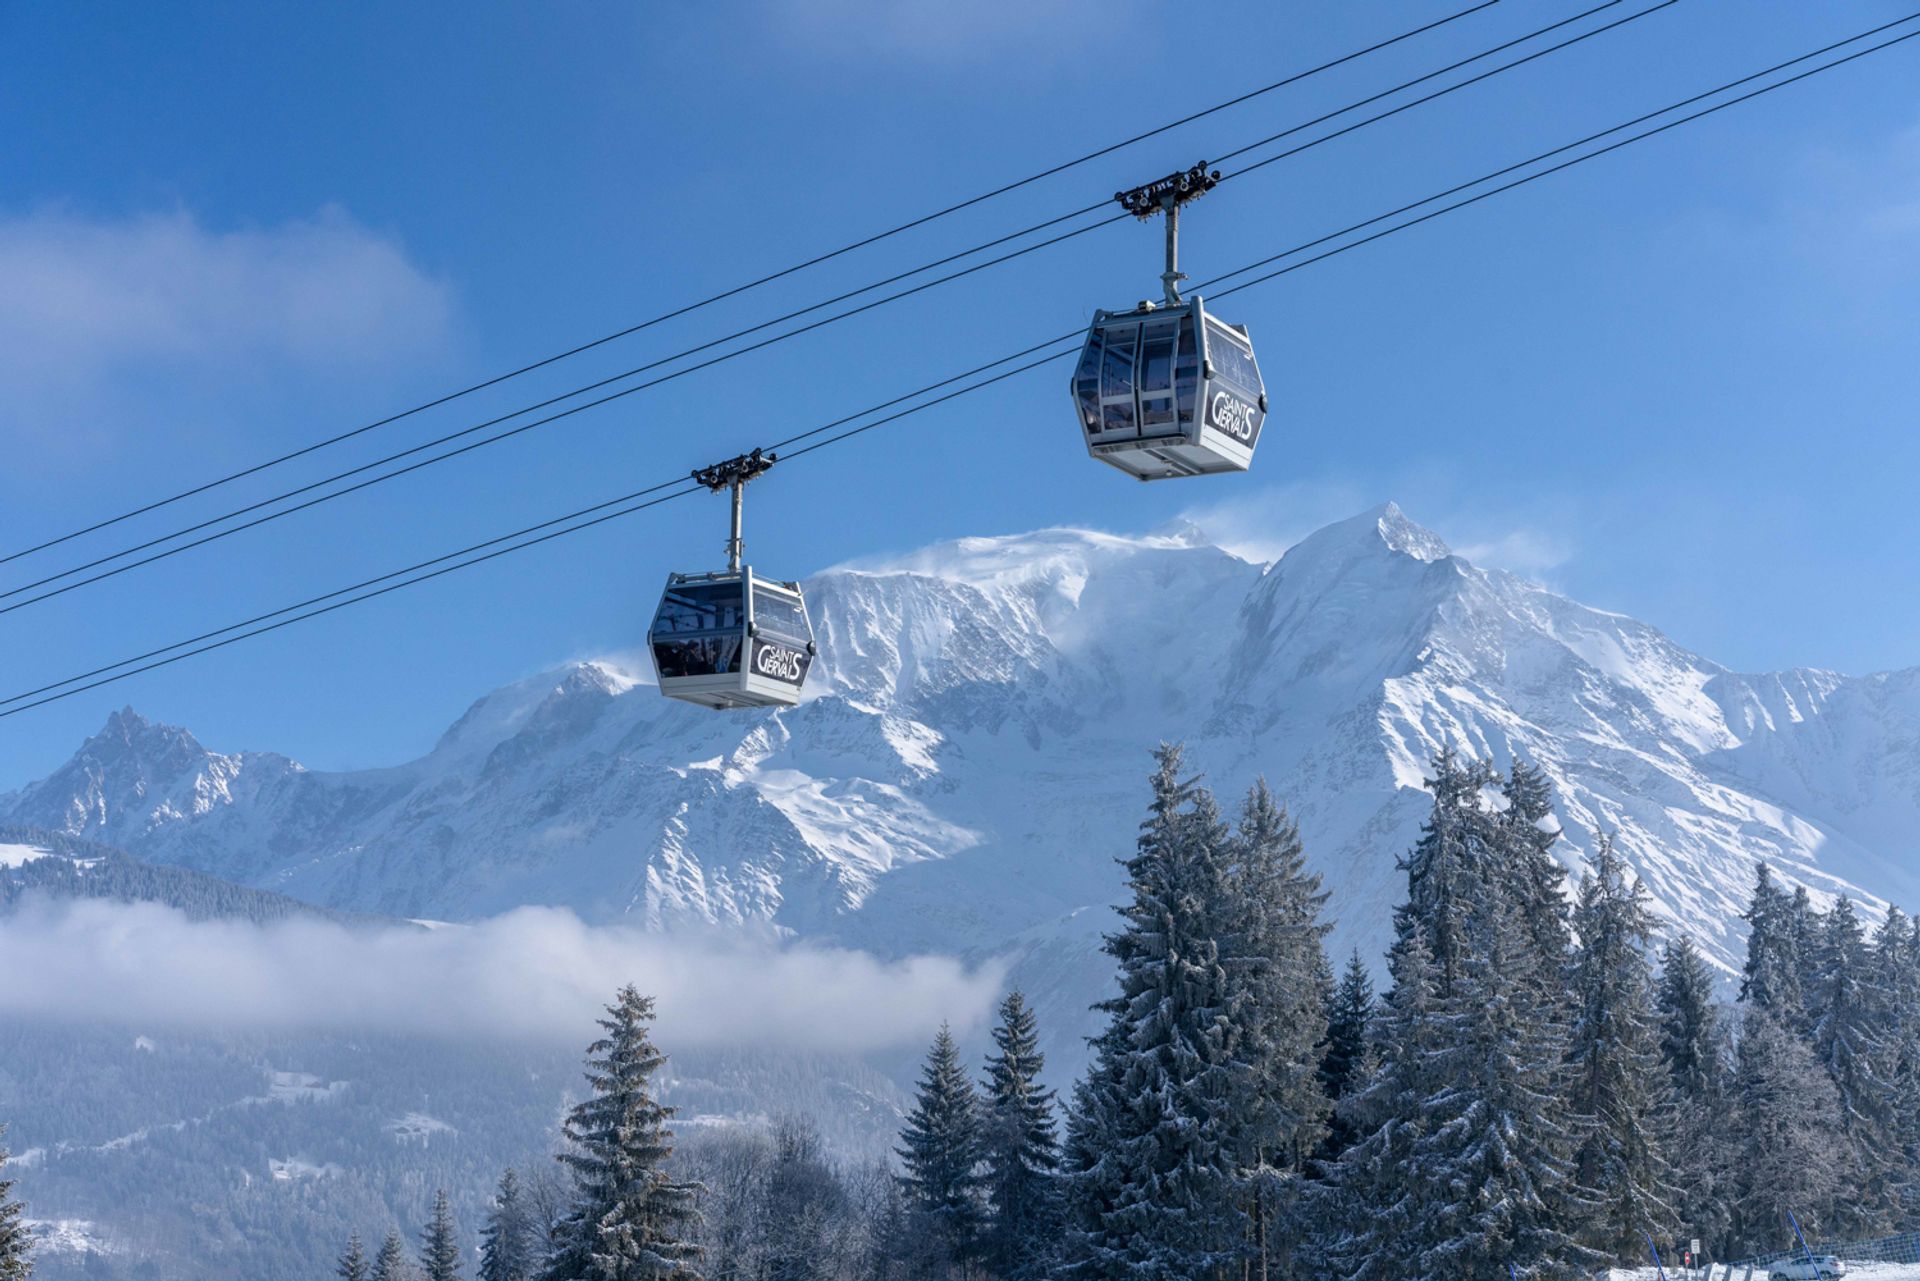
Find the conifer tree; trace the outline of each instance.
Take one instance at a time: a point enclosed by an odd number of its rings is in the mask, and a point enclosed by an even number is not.
[[[1320,1067],[1320,1083],[1333,1109],[1321,1155],[1326,1159],[1336,1158],[1353,1141],[1354,1134],[1349,1121],[1339,1105],[1364,1083],[1369,1032],[1375,1013],[1375,997],[1371,977],[1359,953],[1355,948],[1337,987],[1329,1010],[1328,1029]]]
[[[1789,900],[1787,909],[1792,939],[1792,956],[1798,968],[1797,985],[1801,1003],[1798,1020],[1789,1026],[1803,1035],[1811,1035],[1813,1010],[1822,977],[1820,959],[1823,929],[1823,914],[1814,908],[1809,891],[1805,885],[1796,885]]]
[[[1850,1143],[1862,1181],[1845,1201],[1842,1230],[1866,1235],[1892,1223],[1904,1174],[1895,1149],[1893,1064],[1886,1036],[1892,1025],[1892,1014],[1851,901],[1843,896],[1820,920],[1808,1011],[1812,1049],[1836,1086],[1844,1135]]]
[[[1907,1218],[1920,1211],[1920,922],[1910,922],[1898,908],[1891,909],[1874,939],[1872,959],[1884,1050],[1884,1067],[1890,1122],[1886,1153],[1893,1178],[1891,1190],[1896,1217]]]
[[[943,1024],[929,1051],[914,1104],[901,1134],[901,1145],[896,1151],[905,1166],[901,1181],[910,1205],[923,1219],[946,1267],[963,1265],[977,1254],[985,1218],[980,1167],[984,1154],[980,1103],[949,1029]]]
[[[1747,957],[1739,996],[1742,1003],[1771,1012],[1776,1020],[1788,1026],[1798,1026],[1804,1015],[1805,1004],[1800,981],[1801,969],[1792,897],[1779,887],[1766,863],[1757,861],[1755,885],[1747,911],[1743,915],[1749,926]]]
[[[369,1261],[366,1256],[358,1232],[350,1233],[346,1249],[336,1263],[336,1276],[342,1281],[369,1281]]]
[[[1481,794],[1493,781],[1489,767],[1444,753],[1435,761],[1432,812],[1404,866],[1408,874],[1409,896],[1395,916],[1400,946],[1416,935],[1432,941],[1434,997],[1422,1016],[1422,1043],[1432,1047],[1418,1061],[1427,1090],[1396,1090],[1390,1132],[1405,1145],[1390,1162],[1381,1158],[1380,1125],[1349,1156],[1377,1172],[1369,1179],[1347,1169],[1337,1182],[1360,1190],[1361,1203],[1346,1208],[1348,1222],[1362,1225],[1334,1254],[1348,1254],[1367,1277],[1416,1276],[1442,1281],[1500,1275],[1511,1266],[1531,1276],[1572,1276],[1600,1259],[1568,1230],[1590,1210],[1572,1179],[1567,1100],[1565,998],[1541,979],[1538,936],[1517,900],[1515,868],[1531,857],[1516,847],[1533,839],[1492,814]],[[1383,1043],[1383,1073],[1397,1073],[1384,1059],[1402,1053]]]
[[[1302,1238],[1300,1184],[1312,1156],[1325,1137],[1330,1106],[1320,1079],[1332,979],[1322,944],[1328,929],[1320,917],[1326,900],[1319,876],[1309,871],[1297,828],[1260,779],[1246,797],[1235,833],[1225,844],[1226,873],[1209,914],[1227,989],[1221,1035],[1215,1044],[1216,1066],[1230,1095],[1222,1105],[1248,1217],[1254,1276],[1263,1277],[1288,1266],[1289,1244]]]
[[[1670,1087],[1661,1056],[1653,1006],[1652,978],[1645,952],[1652,933],[1644,887],[1627,877],[1627,868],[1604,833],[1599,839],[1572,920],[1579,943],[1569,974],[1574,1017],[1571,1033],[1572,1103],[1582,1134],[1574,1159],[1574,1177],[1596,1202],[1587,1233],[1589,1243],[1617,1262],[1639,1257],[1649,1236],[1667,1237],[1678,1224],[1674,1204],[1677,1197],[1661,1136],[1673,1122]]]
[[[1562,967],[1571,942],[1568,923],[1565,870],[1551,852],[1562,834],[1555,814],[1552,786],[1543,770],[1516,757],[1501,788],[1507,806],[1497,820],[1502,829],[1503,871],[1510,895],[1530,947],[1532,973],[1543,992],[1559,992]]]
[[[26,1207],[12,1197],[13,1181],[3,1177],[8,1156],[4,1143],[0,1141],[0,1281],[25,1281],[33,1272],[31,1235],[24,1221]],[[0,1124],[0,1140],[4,1140],[5,1127]]]
[[[606,1034],[589,1046],[586,1076],[592,1095],[572,1108],[562,1127],[571,1149],[558,1157],[573,1177],[573,1205],[556,1229],[557,1242],[544,1274],[546,1281],[698,1281],[698,1248],[686,1239],[698,1220],[697,1186],[673,1181],[664,1167],[672,1151],[671,1110],[657,1101],[652,1080],[666,1060],[649,1038],[653,1001],[629,985],[622,988],[599,1023]]]
[[[1072,1220],[1062,1277],[1135,1281],[1191,1281],[1217,1276],[1244,1255],[1245,1219],[1239,1205],[1235,1142],[1226,1107],[1244,1070],[1238,1029],[1232,1023],[1228,982],[1217,913],[1226,897],[1228,836],[1209,795],[1181,774],[1181,752],[1165,744],[1157,751],[1152,802],[1133,856],[1125,864],[1132,900],[1121,909],[1122,927],[1106,939],[1106,951],[1118,961],[1120,995],[1100,1005],[1109,1018],[1070,1125],[1068,1191]]]
[[[426,1281],[459,1281],[461,1256],[447,1192],[441,1188],[436,1194],[434,1209],[422,1236],[420,1265]]]
[[[1724,1083],[1724,1039],[1714,996],[1714,982],[1708,964],[1689,936],[1681,935],[1669,940],[1663,949],[1658,994],[1662,1054],[1672,1085],[1685,1106],[1695,1106],[1718,1097]]]
[[[1419,1275],[1437,1281],[1476,1281],[1512,1267],[1529,1276],[1570,1277],[1588,1274],[1602,1259],[1575,1241],[1573,1230],[1592,1210],[1581,1201],[1569,1162],[1574,1138],[1565,1120],[1565,1028],[1557,1023],[1556,1007],[1531,981],[1524,968],[1533,943],[1496,902],[1474,916],[1453,988],[1437,1004],[1443,1048],[1437,1056],[1445,1088],[1426,1104],[1428,1131],[1414,1142],[1413,1177],[1427,1188],[1428,1210],[1417,1236]]]
[[[1725,1030],[1714,996],[1714,979],[1706,961],[1687,935],[1669,940],[1663,951],[1658,1001],[1662,1057],[1675,1100],[1672,1140],[1667,1146],[1680,1192],[1678,1207],[1683,1224],[1695,1235],[1714,1244],[1716,1254],[1728,1231],[1731,1161],[1726,1150],[1727,1071]]]
[[[1060,1161],[1053,1092],[1042,1088],[1038,1079],[1044,1067],[1034,1015],[1017,989],[1004,999],[993,1036],[996,1051],[987,1061],[984,1138],[985,1184],[990,1215],[983,1245],[983,1255],[993,1274],[1008,1281],[1026,1281],[1043,1276],[1056,1247],[1061,1215],[1057,1174]]]
[[[1849,1151],[1842,1137],[1837,1090],[1804,1041],[1766,1008],[1750,1008],[1744,1018],[1732,1088],[1730,1165],[1734,1172],[1730,1235],[1733,1250],[1750,1254],[1779,1250],[1791,1242],[1788,1212],[1797,1217],[1802,1229],[1816,1240],[1832,1228],[1836,1198],[1851,1181]]]
[[[375,1257],[369,1281],[412,1281],[413,1270],[406,1257],[404,1244],[397,1230],[390,1229]]]
[[[1411,1177],[1415,1143],[1429,1131],[1429,1103],[1444,1087],[1437,1065],[1441,1029],[1438,1012],[1440,978],[1420,923],[1409,918],[1394,944],[1387,963],[1392,980],[1373,1030],[1374,1053],[1362,1067],[1366,1075],[1356,1080],[1337,1105],[1339,1120],[1357,1136],[1331,1168],[1320,1194],[1325,1270],[1353,1281],[1399,1281],[1417,1275],[1420,1229],[1430,1190]]]
[[[1504,879],[1495,865],[1496,822],[1483,803],[1482,791],[1493,783],[1492,768],[1479,761],[1464,762],[1448,747],[1434,760],[1434,776],[1426,781],[1434,802],[1414,849],[1399,864],[1408,876],[1408,899],[1396,912],[1396,932],[1402,935],[1416,923],[1424,932],[1438,972],[1438,989],[1443,996],[1450,992],[1471,952],[1466,936],[1469,918]]]
[[[539,1244],[535,1225],[516,1171],[510,1167],[503,1172],[482,1232],[478,1281],[533,1281],[539,1259]]]

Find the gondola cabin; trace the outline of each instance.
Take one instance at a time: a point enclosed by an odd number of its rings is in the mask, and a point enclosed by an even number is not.
[[[1265,390],[1247,331],[1209,316],[1199,295],[1175,303],[1149,304],[1124,312],[1097,311],[1071,384],[1090,455],[1144,481],[1246,470],[1250,466],[1267,410]]]
[[[757,578],[749,566],[736,571],[670,576],[648,638],[663,695],[717,709],[797,705],[816,651],[800,585]]]

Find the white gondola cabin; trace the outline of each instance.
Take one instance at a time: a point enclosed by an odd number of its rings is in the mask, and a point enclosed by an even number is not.
[[[693,479],[713,491],[732,490],[732,535],[727,544],[728,568],[723,572],[671,574],[649,631],[649,646],[663,695],[716,709],[797,705],[817,650],[799,583],[761,578],[741,562],[744,484],[771,468],[776,456],[756,451],[693,473]]]
[[[1201,164],[1114,197],[1130,212],[1143,219],[1159,214],[1166,218],[1166,266],[1162,276],[1164,302],[1143,302],[1129,311],[1097,311],[1070,386],[1090,455],[1144,481],[1246,470],[1250,466],[1267,411],[1265,389],[1247,330],[1208,315],[1202,297],[1181,298],[1177,245],[1180,207],[1218,184],[1221,175]]]
[[[1247,332],[1208,315],[1199,295],[1175,304],[1147,306],[1124,312],[1097,311],[1073,379],[1073,392],[1090,456],[1145,480],[1247,470],[1251,463],[1268,407],[1263,383]]]
[[[816,651],[800,585],[757,578],[749,566],[735,572],[671,574],[652,624],[649,641],[663,694],[716,709],[793,705],[798,702]]]

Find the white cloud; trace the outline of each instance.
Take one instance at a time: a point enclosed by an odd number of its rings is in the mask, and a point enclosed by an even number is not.
[[[416,266],[397,242],[368,229],[331,206],[313,218],[264,229],[210,230],[186,212],[157,213],[120,220],[91,219],[56,210],[0,219],[0,377],[11,394],[79,388],[126,374],[190,368],[232,369],[267,362],[333,369],[394,364],[445,344],[454,314],[451,290]]]
[[[964,1032],[982,1024],[999,992],[1004,969],[931,956],[886,963],[866,953],[719,936],[658,935],[624,927],[592,928],[562,909],[528,908],[477,923],[429,930],[394,927],[358,929],[312,920],[261,926],[231,922],[196,922],[161,906],[82,901],[31,904],[0,926],[0,973],[16,977],[0,987],[0,1015],[201,1027],[414,1031],[462,1037],[529,1037],[569,1044],[583,1040],[617,987],[629,982],[657,998],[660,1040],[670,1046],[759,1046],[856,1051],[919,1045],[945,1019]]]

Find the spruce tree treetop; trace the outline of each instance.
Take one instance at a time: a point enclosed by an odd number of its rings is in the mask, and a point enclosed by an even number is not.
[[[1369,1028],[1374,1015],[1375,997],[1371,976],[1359,952],[1356,948],[1350,956],[1334,995],[1329,1015],[1329,1028],[1321,1070],[1323,1086],[1329,1098],[1337,1102],[1354,1088],[1366,1054]]]
[[[586,1076],[592,1094],[572,1109],[562,1127],[570,1149],[559,1156],[575,1182],[573,1205],[558,1229],[556,1248],[545,1273],[546,1281],[698,1281],[699,1247],[687,1239],[700,1217],[695,1202],[699,1186],[671,1180],[665,1167],[672,1150],[671,1109],[657,1102],[652,1080],[666,1060],[650,1039],[653,1002],[629,985],[622,988],[600,1024],[606,1034],[589,1046]]]
[[[461,1255],[447,1193],[441,1188],[436,1194],[434,1209],[422,1236],[421,1267],[426,1281],[459,1281]]]
[[[411,1281],[412,1269],[406,1258],[404,1245],[398,1231],[390,1229],[383,1241],[374,1261],[369,1281]]]
[[[1646,1237],[1668,1237],[1679,1225],[1674,1206],[1678,1196],[1662,1138],[1673,1122],[1670,1081],[1661,1059],[1653,1006],[1652,977],[1645,953],[1653,929],[1644,887],[1628,878],[1626,865],[1604,833],[1598,840],[1572,921],[1580,942],[1570,971],[1574,1019],[1570,1039],[1570,1062],[1574,1070],[1571,1103],[1579,1119],[1580,1141],[1574,1157],[1575,1180],[1596,1203],[1590,1222],[1588,1242],[1619,1263],[1638,1258]]]
[[[958,1048],[949,1028],[943,1023],[930,1049],[922,1073],[915,1104],[908,1116],[897,1152],[906,1167],[901,1181],[915,1207],[938,1218],[957,1241],[972,1242],[983,1217],[980,1200],[982,1179],[977,1169],[982,1157],[981,1112],[978,1097],[961,1061]]]
[[[1801,986],[1801,962],[1793,899],[1777,884],[1768,865],[1757,861],[1755,885],[1747,911],[1743,915],[1749,926],[1748,948],[1739,1000],[1752,1006],[1770,1011],[1776,1018],[1790,1026],[1797,1026],[1804,1014],[1805,1004]]]
[[[1661,1022],[1661,1051],[1677,1093],[1696,1109],[1718,1098],[1724,1081],[1723,1041],[1719,1013],[1714,998],[1714,981],[1708,964],[1689,936],[1681,935],[1670,939],[1663,949],[1658,999]]]
[[[538,1246],[532,1216],[516,1171],[509,1166],[502,1174],[493,1204],[482,1232],[481,1261],[478,1273],[479,1281],[532,1281],[536,1271]]]
[[[1020,1281],[1041,1276],[1058,1243],[1060,1208],[1056,1174],[1061,1161],[1051,1092],[1038,1083],[1045,1059],[1039,1050],[1036,1018],[1017,989],[1004,1000],[993,1036],[996,1051],[988,1058],[983,1139],[986,1190],[990,1214],[983,1250],[989,1268],[999,1277]]]
[[[369,1281],[369,1261],[366,1257],[361,1239],[358,1232],[350,1234],[346,1248],[336,1265],[336,1276],[342,1281]]]
[[[32,1238],[24,1220],[25,1206],[12,1198],[13,1182],[3,1177],[8,1156],[4,1144],[5,1126],[0,1124],[0,1281],[25,1281],[32,1273]]]
[[[1180,749],[1165,744],[1157,751],[1149,812],[1132,856],[1124,862],[1130,899],[1120,908],[1121,926],[1105,943],[1118,965],[1118,995],[1100,1005],[1110,1022],[1095,1044],[1096,1060],[1076,1097],[1070,1139],[1068,1262],[1060,1277],[1168,1281],[1203,1278],[1239,1259],[1247,1236],[1237,1177],[1237,1144],[1225,1103],[1237,1096],[1245,1067],[1242,1028],[1236,1024],[1227,966],[1242,942],[1222,935],[1219,915],[1231,876],[1229,835],[1211,798],[1182,772]]]

